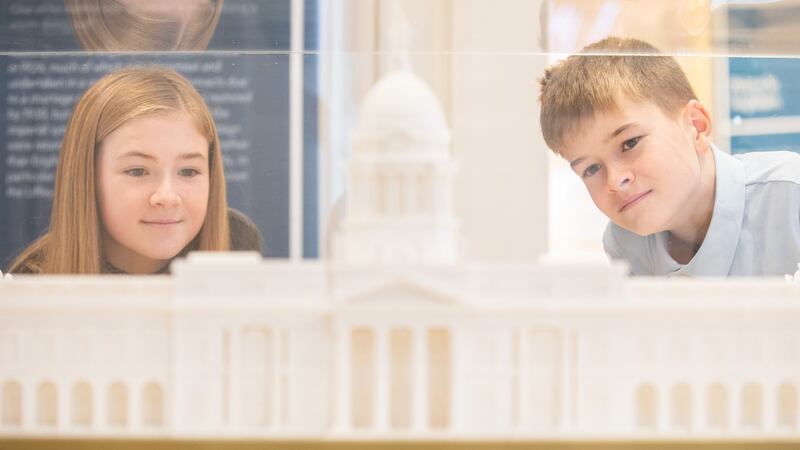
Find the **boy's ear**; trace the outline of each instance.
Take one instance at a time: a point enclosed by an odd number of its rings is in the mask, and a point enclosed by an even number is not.
[[[685,116],[689,123],[693,131],[696,148],[705,150],[710,147],[710,138],[712,127],[712,122],[710,114],[703,104],[696,99],[692,99],[687,104],[685,110]]]

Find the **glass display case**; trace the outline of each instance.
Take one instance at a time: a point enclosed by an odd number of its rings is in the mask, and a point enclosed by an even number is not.
[[[206,350],[186,343],[218,325],[193,320],[204,314],[228,321],[207,347],[221,367],[221,392],[239,381],[261,397],[272,391],[259,376],[268,377],[283,400],[298,395],[288,380],[295,376],[325,398],[314,411],[315,433],[275,427],[250,433],[229,425],[244,417],[290,423],[302,413],[287,401],[275,400],[268,411],[237,409],[248,400],[229,393],[220,419],[203,435],[201,425],[169,423],[192,409],[174,399],[193,397],[168,381],[143,384],[141,403],[162,405],[151,411],[107,406],[127,403],[127,383],[96,390],[90,379],[69,393],[90,403],[93,391],[104,397],[86,410],[66,411],[65,385],[17,381],[29,366],[2,366],[9,356],[55,345],[67,326],[50,291],[39,296],[55,324],[53,334],[25,312],[23,286],[36,292],[34,277],[21,276],[0,292],[0,446],[45,438],[147,437],[166,445],[173,431],[188,439],[323,441],[429,442],[433,446],[466,439],[465,448],[480,448],[482,439],[532,445],[575,440],[597,449],[596,435],[623,448],[676,440],[688,446],[749,439],[761,448],[799,442],[797,404],[798,335],[784,319],[800,317],[789,301],[799,290],[773,277],[757,287],[742,279],[676,287],[663,279],[630,280],[603,250],[607,221],[571,162],[549,149],[540,126],[540,92],[547,69],[568,59],[607,55],[580,50],[608,36],[641,39],[661,51],[628,54],[646,61],[666,55],[676,58],[709,118],[709,139],[719,151],[731,155],[778,150],[800,153],[799,37],[792,30],[800,11],[796,0],[681,0],[670,2],[611,0],[0,0],[0,269],[6,272],[16,257],[51,228],[55,186],[67,125],[82,94],[104,76],[129,67],[166,67],[187,78],[205,100],[215,123],[224,169],[227,204],[258,227],[260,253],[275,270],[257,276],[244,255],[213,266],[180,259],[172,276],[86,282],[90,300],[118,294],[124,304],[112,317],[118,333],[82,318],[96,354],[114,355],[107,345],[184,350],[198,357]],[[578,375],[608,385],[615,360],[648,374],[694,358],[727,370],[719,379],[657,382],[630,380],[630,389],[605,391],[574,380]],[[398,301],[419,296],[435,300],[404,316],[385,311],[385,327],[365,330],[347,315],[363,295]],[[277,304],[276,310],[326,311],[324,320],[283,322],[268,330],[245,324],[248,314],[260,321],[255,292],[266,297],[270,288],[299,304]],[[470,406],[503,404],[508,416],[459,414],[458,374],[451,362],[471,359],[483,377]],[[604,322],[586,301],[595,299],[648,324],[653,311],[686,319],[687,326],[666,319],[653,325],[665,338],[622,320]],[[457,305],[452,317],[480,318],[469,302],[482,296],[496,321],[478,326],[443,326],[424,315]],[[93,160],[66,184],[94,202],[100,141],[91,139]],[[148,322],[150,335],[136,334],[136,284],[157,298],[147,307],[170,320]],[[539,316],[567,312],[524,308],[530,292],[550,302],[578,299],[568,315],[539,323]],[[337,358],[353,366],[325,366],[332,378],[326,392],[306,369]],[[700,316],[721,307],[724,297],[743,302],[705,330]],[[657,303],[678,298],[707,301],[702,312],[687,304],[665,312]],[[760,291],[774,308],[770,317],[752,312]],[[368,416],[386,402],[402,406],[374,416],[385,427],[375,431]],[[441,387],[439,397],[413,394],[410,383]],[[633,314],[624,300],[638,295],[647,304]],[[193,310],[182,303],[194,295],[209,301]],[[537,357],[559,369],[537,375]],[[759,369],[763,351],[765,367],[779,367],[781,380]],[[232,310],[206,299],[211,294],[230,299]],[[492,380],[512,387],[494,399]],[[331,353],[304,360],[298,349]],[[78,417],[85,427],[75,432],[65,417]],[[469,423],[493,431],[469,435]],[[620,410],[612,407],[620,391],[627,395]],[[399,432],[390,426],[395,413],[402,418]],[[188,373],[169,365],[176,380]],[[27,325],[38,330],[35,338],[25,335]],[[37,404],[36,413],[14,407]],[[541,264],[533,276],[521,269]],[[260,366],[259,355],[278,364]],[[63,295],[79,300],[78,288]],[[146,428],[148,419],[166,428]]]

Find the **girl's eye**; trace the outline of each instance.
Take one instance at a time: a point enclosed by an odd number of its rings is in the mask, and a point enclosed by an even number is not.
[[[180,175],[185,177],[189,177],[190,178],[200,174],[199,170],[193,169],[181,169],[179,172]]]
[[[583,174],[584,179],[585,178],[591,176],[601,169],[599,164],[592,164],[586,168]]]
[[[130,169],[125,171],[125,173],[131,176],[136,177],[141,177],[145,175],[147,173],[145,169],[141,168],[133,168],[135,169]]]
[[[637,145],[641,138],[642,137],[634,137],[623,142],[622,145],[622,152],[627,151],[632,149]]]

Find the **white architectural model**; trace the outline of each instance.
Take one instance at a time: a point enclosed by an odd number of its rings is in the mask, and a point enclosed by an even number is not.
[[[450,181],[453,171],[444,116],[427,86],[407,71],[386,76],[367,97],[354,139],[349,206],[334,243],[336,258],[328,262],[268,262],[249,254],[194,254],[174,264],[171,277],[18,277],[0,284],[0,436],[153,436],[183,438],[469,439],[610,438],[681,439],[706,437],[780,439],[800,437],[798,399],[800,381],[800,286],[781,279],[737,280],[627,279],[624,267],[597,265],[478,265],[459,262],[457,227],[451,211]]]

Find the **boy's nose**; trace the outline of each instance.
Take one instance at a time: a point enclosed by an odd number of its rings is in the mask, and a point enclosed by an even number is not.
[[[613,191],[625,190],[633,183],[634,179],[633,173],[630,170],[624,169],[609,173],[609,189]]]
[[[165,177],[159,184],[156,189],[152,194],[150,199],[152,206],[174,206],[180,202],[180,197],[174,187],[170,177]]]

